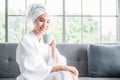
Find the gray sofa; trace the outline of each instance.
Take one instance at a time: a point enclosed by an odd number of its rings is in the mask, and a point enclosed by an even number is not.
[[[65,56],[67,58],[68,64],[69,65],[75,66],[79,71],[80,75],[79,76],[79,80],[120,80],[120,78],[118,77],[90,77],[88,71],[88,52],[87,54],[88,48],[88,44],[58,44],[57,47],[61,54]],[[16,54],[16,51],[17,43],[0,43],[0,80],[16,80],[16,77],[20,74],[18,64],[17,66],[15,58]]]

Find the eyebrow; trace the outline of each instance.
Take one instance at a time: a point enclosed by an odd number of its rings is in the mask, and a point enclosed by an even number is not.
[[[39,19],[46,20],[44,18],[40,17],[41,18],[37,18]],[[51,21],[49,19],[46,21]]]
[[[45,21],[45,19],[41,17],[38,19],[44,19]]]

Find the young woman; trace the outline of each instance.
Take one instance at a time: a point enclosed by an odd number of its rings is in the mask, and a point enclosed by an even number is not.
[[[19,43],[16,52],[16,62],[18,63],[20,70],[21,74],[17,77],[17,80],[77,80],[78,78],[78,72],[76,68],[72,66],[67,66],[66,63],[66,58],[60,54],[58,50],[56,48],[56,43],[53,39],[49,45],[44,43],[42,37],[43,35],[49,27],[50,21],[50,16],[47,11],[46,6],[38,3],[37,4],[33,4],[28,7],[26,14],[27,19],[31,19],[34,25],[34,29],[25,35],[23,37]]]

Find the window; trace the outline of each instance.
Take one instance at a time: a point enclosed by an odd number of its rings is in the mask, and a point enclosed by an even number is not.
[[[5,1],[4,0],[0,0],[0,42],[4,42],[5,40]]]
[[[118,0],[51,0],[53,1],[47,0],[4,0],[0,0],[0,42],[18,42],[24,34],[25,34],[30,31],[33,27],[33,25],[31,24],[26,23],[25,19],[24,18],[24,12],[28,5],[34,2],[39,2],[47,5],[52,15],[51,21],[51,25],[49,29],[48,33],[53,34],[55,38],[58,43],[103,43],[118,42],[120,38],[119,37],[119,32],[120,30],[117,30],[119,26],[120,25],[116,22],[120,22],[118,20],[119,15],[118,14]],[[54,1],[54,6],[53,4]]]

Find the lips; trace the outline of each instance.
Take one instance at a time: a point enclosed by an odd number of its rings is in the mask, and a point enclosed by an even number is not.
[[[40,27],[41,32],[42,31],[45,31],[47,29],[43,27]]]

